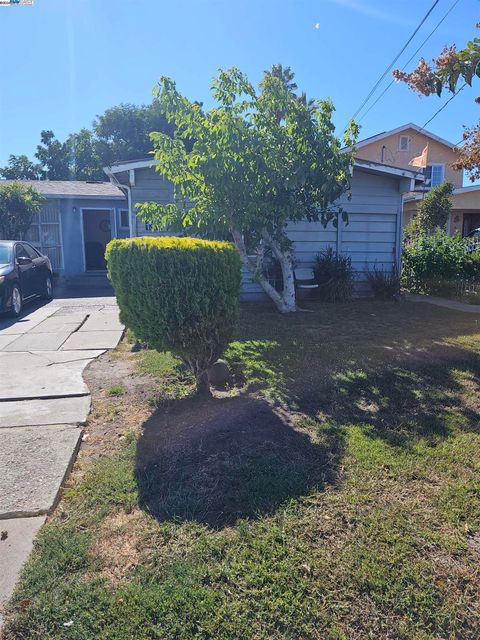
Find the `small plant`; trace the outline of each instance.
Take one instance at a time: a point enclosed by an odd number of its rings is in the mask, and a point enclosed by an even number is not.
[[[139,341],[143,341],[158,351],[168,351],[179,358],[195,374],[198,393],[209,393],[207,369],[221,356],[231,340],[237,319],[241,276],[239,253],[231,243],[182,237],[159,237],[116,240],[109,243],[106,254],[110,279],[114,287],[123,321]]]
[[[107,390],[107,395],[110,396],[121,396],[125,394],[125,389],[120,385],[114,385]]]
[[[317,294],[320,299],[326,302],[345,302],[351,300],[353,289],[353,280],[354,272],[351,263],[351,256],[337,255],[331,246],[317,255],[315,267],[314,268],[315,283],[318,284]]]
[[[367,270],[367,279],[374,297],[381,300],[392,300],[400,293],[400,280],[396,268],[390,271],[380,269],[375,265],[374,267]]]

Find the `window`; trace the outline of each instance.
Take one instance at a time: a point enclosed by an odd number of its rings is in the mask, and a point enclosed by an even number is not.
[[[24,245],[20,243],[16,244],[15,252],[16,258],[27,258],[31,257],[28,254]]]
[[[120,219],[119,225],[121,229],[129,229],[129,211],[127,210],[120,210],[119,215],[119,221]]]
[[[410,140],[409,136],[405,135],[401,135],[399,139],[399,150],[404,151],[409,151],[410,145]]]
[[[24,242],[23,246],[29,257],[33,260],[38,258],[39,256],[38,252],[32,247],[29,245],[25,243]]]
[[[425,175],[425,187],[430,188],[436,186],[440,184],[444,181],[444,164],[430,164],[426,166]]]

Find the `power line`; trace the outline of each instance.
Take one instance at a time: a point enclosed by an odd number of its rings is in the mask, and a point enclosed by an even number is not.
[[[448,104],[468,85],[465,81],[464,84],[445,102],[421,128],[423,131],[427,125],[444,109],[445,109]]]
[[[401,70],[404,71],[409,64],[413,60],[428,41],[431,37],[437,30],[460,1],[461,0],[455,0],[455,1],[435,27],[424,40],[404,65]],[[391,87],[396,82],[393,79],[382,92],[370,106],[367,110],[359,120],[360,123],[366,116],[370,111],[379,101]]]
[[[424,23],[432,12],[439,2],[439,0],[435,0],[430,8],[420,22],[403,47],[390,64],[385,70],[381,76],[377,81],[364,100],[360,106],[351,118],[355,118],[358,114],[362,110],[383,80],[392,68],[408,46]]]

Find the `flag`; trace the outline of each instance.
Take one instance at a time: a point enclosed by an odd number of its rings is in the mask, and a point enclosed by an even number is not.
[[[428,148],[428,143],[423,150],[421,155],[413,158],[409,163],[409,165],[416,167],[426,168],[427,164]]]

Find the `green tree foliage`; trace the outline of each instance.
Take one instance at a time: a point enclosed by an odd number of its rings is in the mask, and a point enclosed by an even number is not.
[[[292,245],[286,234],[287,221],[310,220],[336,224],[338,215],[343,213],[333,204],[349,187],[353,154],[341,152],[342,143],[334,134],[332,119],[333,106],[330,101],[308,101],[294,92],[293,72],[278,65],[264,75],[258,91],[251,84],[245,75],[235,68],[220,72],[213,82],[213,96],[216,106],[207,111],[180,94],[172,80],[164,76],[156,89],[156,97],[169,123],[175,126],[174,137],[152,132],[158,171],[175,185],[175,203],[164,205],[149,203],[139,207],[139,214],[157,230],[167,226],[178,229],[228,231],[235,242],[243,263],[283,313],[296,310]],[[278,292],[264,276],[265,254],[273,254],[282,267],[283,290]],[[352,123],[342,142],[349,147],[354,145],[357,127]],[[185,143],[192,140],[193,144],[190,150]]]
[[[36,164],[31,162],[26,155],[15,155],[11,154],[9,158],[7,165],[0,169],[0,176],[5,179],[24,180],[35,180],[40,179],[44,176],[42,168],[40,164]]]
[[[39,211],[44,198],[32,187],[27,187],[19,183],[15,183],[3,185],[0,184],[0,237],[7,239],[19,239],[21,235],[27,231],[32,222],[33,216]]]
[[[449,217],[452,209],[452,194],[455,187],[449,182],[445,182],[432,188],[418,204],[416,216],[405,229],[405,234],[409,237],[417,237],[424,233],[431,233],[439,229],[445,229]]]
[[[106,253],[109,275],[115,290],[123,322],[132,330],[137,338],[145,341],[159,351],[170,351],[181,358],[196,376],[198,392],[209,390],[207,370],[221,355],[232,338],[238,315],[238,306],[240,286],[240,258],[234,246],[230,243],[189,238],[160,237],[114,240],[108,244]]]
[[[162,112],[159,104],[155,101],[149,106],[138,106],[130,104],[124,104],[107,109],[104,114],[97,117],[93,124],[93,130],[98,143],[98,152],[104,167],[115,161],[136,159],[148,157],[152,149],[152,143],[149,136],[152,131],[161,131],[168,135],[173,135],[173,126],[167,123],[165,116]]]
[[[150,136],[151,131],[161,131],[171,135],[173,127],[167,124],[165,117],[161,112],[158,103],[154,102],[147,106],[124,104],[108,109],[94,120],[91,129],[83,128],[78,132],[69,135],[63,142],[57,139],[53,131],[45,130],[41,132],[41,138],[35,154],[38,163],[33,163],[25,156],[10,156],[8,165],[0,170],[0,176],[12,179],[31,179],[44,178],[52,180],[106,180],[103,168],[115,161],[135,159],[148,157],[152,147]]]

